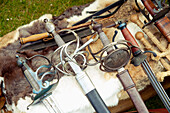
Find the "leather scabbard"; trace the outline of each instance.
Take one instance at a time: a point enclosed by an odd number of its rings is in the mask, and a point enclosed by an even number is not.
[[[125,91],[127,91],[127,92],[136,108],[139,113],[148,113],[147,109],[140,95],[137,90],[133,81],[128,71],[129,70],[125,70],[117,74],[117,76],[121,82],[123,86]]]

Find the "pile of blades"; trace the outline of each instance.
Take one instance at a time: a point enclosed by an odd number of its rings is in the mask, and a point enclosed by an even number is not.
[[[160,83],[157,79],[148,62],[145,53],[152,53],[153,60],[159,56],[159,61],[160,59],[166,69],[169,70],[169,65],[166,61],[169,60],[169,51],[170,45],[167,50],[160,46],[159,43],[154,36],[150,36],[146,30],[145,26],[154,23],[155,25],[165,37],[168,41],[169,44],[170,40],[170,19],[165,16],[169,11],[170,7],[166,5],[160,0],[156,0],[153,2],[150,0],[142,0],[145,7],[148,11],[152,18],[151,20],[148,15],[146,15],[144,10],[139,7],[137,0],[135,0],[137,6],[144,15],[148,20],[149,22],[144,24],[138,21],[133,18],[131,18],[137,25],[144,29],[142,30],[152,38],[151,40],[155,43],[162,53],[158,51],[153,49],[148,41],[144,37],[142,32],[136,34],[136,38],[140,40],[146,46],[149,51],[145,51],[140,49],[139,45],[128,29],[127,26],[127,20],[125,19],[114,21],[109,17],[115,13],[127,0],[120,0],[112,4],[101,10],[96,12],[90,16],[74,24],[72,27],[56,31],[55,26],[50,20],[46,19],[44,20],[45,26],[47,32],[45,33],[25,38],[20,38],[20,43],[25,44],[31,42],[37,41],[37,42],[23,47],[19,49],[16,56],[18,65],[22,70],[25,77],[33,89],[32,92],[35,94],[32,98],[33,101],[28,107],[32,105],[38,104],[41,102],[44,104],[50,113],[64,113],[60,108],[60,103],[55,102],[54,98],[52,94],[54,89],[56,88],[61,76],[64,75],[70,76],[74,76],[77,82],[85,95],[97,113],[110,113],[108,108],[96,89],[85,70],[87,66],[92,66],[100,64],[100,70],[106,72],[113,72],[117,71],[117,76],[123,86],[124,90],[127,92],[133,103],[139,113],[150,113],[143,101],[128,70],[124,68],[130,60],[135,67],[141,65],[152,85],[168,112],[170,112],[170,100],[167,94],[164,89]],[[35,55],[29,58],[23,57],[19,54],[28,49],[37,50],[43,49],[50,46],[54,46],[57,45],[58,47],[52,54],[48,59],[46,56],[40,55]],[[125,39],[120,41],[115,42],[114,39],[116,35],[116,32],[111,42],[103,31],[103,28],[112,28],[112,27],[116,28],[121,31]],[[35,58],[41,58],[45,61],[46,60],[47,64],[42,64],[35,69],[32,69],[30,63]],[[103,45],[102,49],[94,53],[89,45],[95,42],[100,39]],[[0,109],[4,106],[5,98],[3,97],[0,88]],[[109,13],[110,14],[100,16],[100,15],[116,6],[116,8],[114,11]],[[88,58],[90,54],[93,58],[95,62],[89,62]],[[90,35],[92,36],[88,39],[84,43],[83,38]],[[42,39],[45,43],[38,41],[38,40]],[[168,58],[166,60],[162,58],[164,57]],[[71,52],[69,48],[71,48]]]

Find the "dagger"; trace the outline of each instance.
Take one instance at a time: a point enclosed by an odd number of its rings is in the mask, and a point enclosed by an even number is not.
[[[58,44],[56,44],[54,39],[52,38],[51,40],[45,41],[44,42],[43,37],[42,35],[36,36],[38,35],[33,35],[32,34],[31,39],[27,38],[20,39],[20,43],[23,42],[30,42],[30,40],[32,40],[37,42],[33,42],[29,44],[26,44],[22,45],[22,47],[17,51],[19,52],[30,49],[31,50],[35,50],[35,51],[43,49],[47,47],[55,46]],[[60,35],[64,41],[65,43],[69,42],[73,40],[75,40],[75,38],[72,33],[60,33],[60,31],[70,29],[75,31],[81,39],[82,39],[88,36],[93,34],[93,29],[92,31],[90,24],[91,26],[91,22],[87,22],[87,23],[76,26],[74,26],[70,28],[64,29],[57,31]],[[104,28],[105,27],[107,28],[114,25],[112,24],[114,20],[114,18],[107,18],[103,19],[97,20],[97,22],[102,24]],[[42,36],[41,39],[42,40],[33,39],[36,37],[40,37],[38,36]],[[48,33],[44,33],[47,34],[50,36],[52,36]],[[27,41],[24,41],[25,40]]]
[[[59,106],[59,105],[52,95],[51,95],[53,90],[56,88],[57,84],[57,83],[50,85],[48,81],[45,81],[45,85],[46,84],[44,87],[43,78],[44,76],[49,75],[54,75],[56,74],[55,70],[51,71],[47,71],[40,74],[43,74],[41,75],[41,79],[37,78],[40,76],[38,73],[41,68],[45,68],[50,69],[52,67],[51,64],[47,65],[43,65],[38,68],[35,73],[28,65],[27,62],[28,59],[23,58],[25,57],[19,57],[17,54],[16,56],[18,60],[17,61],[18,66],[21,67],[22,71],[23,71],[24,75],[29,83],[33,89],[33,93],[36,94],[36,95],[33,100],[33,102],[29,105],[28,105],[27,109],[29,109],[29,106],[36,104],[40,102],[42,102],[48,110],[51,113],[63,113]],[[38,57],[42,57],[45,58],[50,64],[50,61],[44,56],[40,55],[36,55],[32,57],[29,60],[38,56]]]
[[[19,52],[26,50],[35,50],[35,51],[43,49],[47,47],[55,46],[57,45],[54,39],[50,39],[52,40],[45,41],[41,40],[28,44],[23,45],[18,51]],[[80,38],[84,38],[89,35],[93,34],[92,30],[88,27],[83,27],[85,28],[81,28],[77,30],[74,31],[78,34],[78,35]],[[64,33],[66,34],[61,34],[61,36],[64,41],[65,43],[66,41],[66,43],[76,39],[74,38],[73,34],[69,33]],[[34,34],[33,38],[35,36]]]

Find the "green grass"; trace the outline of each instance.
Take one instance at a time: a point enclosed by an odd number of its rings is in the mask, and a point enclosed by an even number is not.
[[[23,25],[27,24],[45,14],[52,14],[56,16],[58,16],[64,12],[67,8],[77,5],[82,5],[93,1],[95,0],[0,0],[0,8],[1,6],[0,13],[0,37],[14,30],[20,26]]]

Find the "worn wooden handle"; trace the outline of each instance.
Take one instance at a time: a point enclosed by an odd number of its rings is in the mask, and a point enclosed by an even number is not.
[[[149,41],[144,38],[144,34],[142,32],[138,32],[135,34],[135,38],[138,40],[139,40],[145,45],[146,49],[151,50],[153,50],[151,44],[148,42]]]
[[[167,51],[161,53],[155,50],[152,46],[148,41],[149,40],[146,40],[143,33],[141,32],[137,32],[135,35],[136,39],[140,40],[146,48],[147,49],[155,52],[157,55],[156,57],[152,56],[151,55],[152,60],[158,61],[159,59],[160,61],[165,68],[166,70],[170,70],[170,65],[161,57],[166,57],[170,62],[169,58],[170,52],[169,50],[165,50]]]
[[[138,43],[136,41],[130,32],[127,28],[122,29],[121,31],[123,35],[126,40],[132,43],[132,45],[139,47]],[[139,51],[139,48],[134,48],[133,46],[132,51],[132,53],[137,53],[135,52]]]
[[[51,35],[50,34],[46,32],[47,33],[38,34],[29,36],[29,37],[24,38],[20,38],[20,43],[23,44],[28,43],[26,42],[31,42],[39,40],[47,37]]]
[[[145,25],[140,21],[140,20],[138,15],[136,14],[134,14],[130,16],[130,21],[136,24],[141,28]]]
[[[149,38],[150,38],[153,43],[162,51],[165,51],[167,49],[163,46],[162,45],[159,40],[158,40],[156,36],[152,35],[154,34],[150,32],[149,29],[145,28],[143,30],[148,37]],[[140,21],[139,16],[135,14],[136,15],[131,15],[130,18],[131,21],[136,24],[142,29],[142,28],[144,24]],[[169,27],[169,29],[170,29],[170,28]]]

